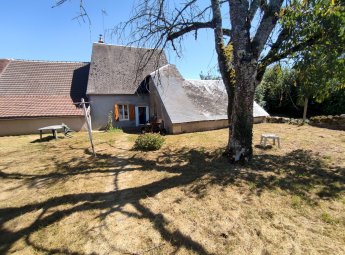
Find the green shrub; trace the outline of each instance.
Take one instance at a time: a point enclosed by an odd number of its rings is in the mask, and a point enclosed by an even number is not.
[[[113,124],[113,113],[111,110],[108,114],[107,124],[105,128],[105,131],[108,132],[123,132],[123,130],[122,129],[118,127],[114,127]]]
[[[113,113],[111,110],[108,114],[107,124],[105,128],[106,131],[110,131],[114,128],[113,125]]]
[[[164,143],[165,139],[159,134],[155,134],[147,133],[139,136],[138,137],[135,142],[134,147],[135,150],[150,151],[157,150],[161,148]]]
[[[117,127],[113,127],[105,131],[110,132],[115,132],[115,133],[119,132],[123,132],[122,128]]]

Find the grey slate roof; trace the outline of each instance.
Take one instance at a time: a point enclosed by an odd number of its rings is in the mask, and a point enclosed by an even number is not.
[[[167,65],[152,73],[151,74],[152,81],[155,85],[172,123],[181,123],[197,121],[216,120],[227,119],[227,96],[224,84],[219,80],[185,80],[174,65]],[[253,117],[268,116],[267,112],[255,102],[254,103]]]
[[[79,62],[57,62],[39,61],[17,60],[9,60],[6,66],[0,74],[0,118],[44,117],[49,116],[78,116],[83,115],[82,111],[74,105],[74,102],[80,102],[81,97],[86,97],[86,91],[89,68],[89,63]]]
[[[139,88],[140,84],[150,73],[167,64],[166,56],[163,51],[155,51],[152,49],[138,48],[123,46],[119,46],[100,43],[94,43],[93,46],[90,70],[87,92],[87,94],[135,94]]]

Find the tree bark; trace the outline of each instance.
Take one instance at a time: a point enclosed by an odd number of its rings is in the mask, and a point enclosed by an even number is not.
[[[308,101],[308,97],[305,97],[304,105],[303,114],[303,123],[305,123],[307,116]]]
[[[235,65],[236,75],[236,81],[235,94],[231,118],[231,129],[228,146],[228,151],[230,159],[234,162],[242,160],[249,161],[252,157],[253,152],[252,147],[253,114],[253,106],[255,86],[255,80],[256,70],[255,65],[242,63],[241,65]]]
[[[249,4],[247,0],[232,0],[230,3],[230,12],[232,31],[232,38],[234,57],[235,81],[235,87],[232,112],[231,115],[231,130],[228,145],[228,155],[233,163],[242,160],[247,161],[251,159],[253,154],[252,145],[253,113],[253,104],[256,81],[257,67],[257,61],[256,54],[253,54],[253,51],[250,39],[250,22],[247,17]]]

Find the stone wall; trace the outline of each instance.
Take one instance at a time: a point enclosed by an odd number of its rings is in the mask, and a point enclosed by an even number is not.
[[[333,115],[323,116],[319,116],[311,117],[309,121],[309,124],[315,126],[328,128],[340,130],[345,130],[345,114],[341,114],[343,115],[337,115],[331,116]]]
[[[334,129],[341,130],[345,130],[345,114],[341,114],[343,115],[337,115],[331,116],[333,115],[323,116],[318,116],[310,117],[312,118],[306,120],[305,123],[315,126]],[[271,116],[266,118],[266,122],[271,123],[287,123],[297,125],[302,125],[304,120],[300,119],[289,118],[281,117],[277,117]]]

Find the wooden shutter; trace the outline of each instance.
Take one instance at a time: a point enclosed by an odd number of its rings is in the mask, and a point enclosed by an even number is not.
[[[114,107],[114,117],[115,121],[119,121],[119,108],[117,104],[115,104]]]
[[[130,121],[134,121],[135,119],[135,105],[130,104],[129,107],[129,119]]]

